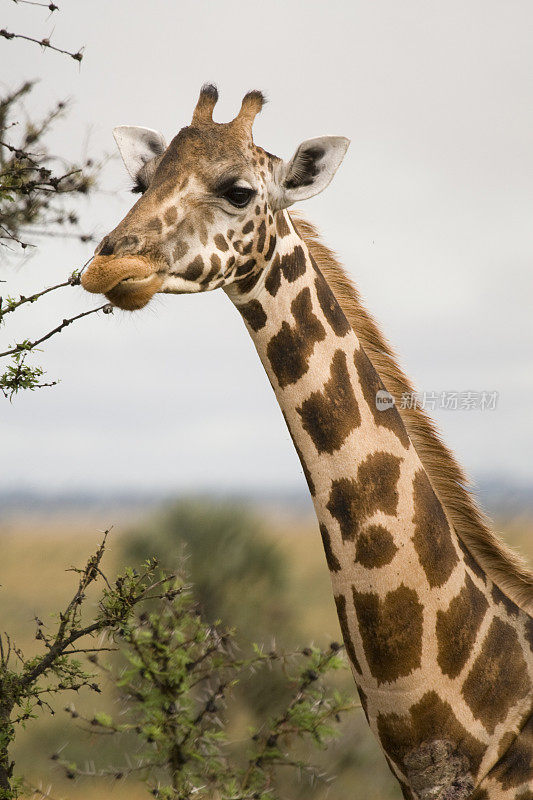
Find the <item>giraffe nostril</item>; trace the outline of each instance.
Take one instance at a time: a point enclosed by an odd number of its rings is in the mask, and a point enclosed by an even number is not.
[[[97,253],[97,255],[105,256],[112,255],[114,251],[114,247],[110,239],[107,237],[103,240],[102,244]]]

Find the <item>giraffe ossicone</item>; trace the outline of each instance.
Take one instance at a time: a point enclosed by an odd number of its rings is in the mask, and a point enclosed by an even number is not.
[[[343,137],[321,137],[303,142],[287,163],[254,144],[251,124],[265,101],[260,91],[248,92],[235,119],[226,124],[212,121],[218,93],[211,84],[202,88],[191,122],[169,144],[154,130],[126,126],[115,129],[115,139],[140,198],[116,228],[102,240],[81,282],[88,291],[102,294],[125,311],[144,307],[156,292],[181,293],[223,289],[241,314],[271,382],[299,456],[315,506],[344,642],[366,717],[406,798],[425,800],[520,800],[533,795],[533,575],[494,535],[465,488],[465,476],[421,409],[399,411],[394,403],[375,404],[387,392],[397,401],[410,386],[385,339],[360,302],[356,289],[309,223],[286,209],[326,188],[343,159],[350,142]]]

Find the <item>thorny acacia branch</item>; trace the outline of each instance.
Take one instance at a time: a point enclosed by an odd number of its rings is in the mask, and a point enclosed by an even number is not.
[[[65,230],[65,226],[77,228],[79,215],[71,208],[64,208],[64,198],[74,195],[85,195],[94,188],[95,167],[90,159],[85,162],[83,168],[66,162],[62,158],[50,155],[42,138],[65,109],[65,103],[59,103],[40,120],[26,122],[17,142],[11,141],[7,132],[20,126],[10,120],[17,117],[21,110],[19,104],[32,89],[32,83],[28,82],[0,100],[0,244],[11,254],[10,244],[25,250],[30,246],[25,236],[74,236],[83,242],[91,241],[92,235]],[[21,390],[55,385],[57,381],[42,381],[43,369],[28,363],[27,358],[32,351],[72,323],[98,310],[110,311],[107,305],[90,311],[64,317],[62,321],[47,333],[33,340],[29,338],[1,349],[0,357],[11,356],[12,360],[9,366],[0,371],[0,391],[10,400]],[[81,271],[77,269],[65,281],[25,296],[0,298],[0,324],[10,314],[27,304],[36,302],[46,295],[67,285],[78,285]]]
[[[16,354],[25,351],[30,351],[35,349],[41,344],[55,335],[59,333],[66,327],[77,320],[100,311],[107,313],[112,313],[113,307],[111,304],[107,303],[100,306],[74,316],[63,320],[59,325],[38,339],[32,341],[26,340],[16,345],[12,348],[6,351],[0,353],[0,357]]]
[[[146,562],[140,574],[132,570],[127,570],[113,582],[104,577],[101,566],[109,531],[106,531],[99,547],[83,568],[72,568],[79,576],[76,590],[65,608],[59,615],[59,622],[54,633],[48,633],[43,621],[36,617],[37,630],[35,638],[42,643],[45,652],[27,659],[7,633],[0,637],[0,800],[13,800],[19,796],[20,783],[13,778],[13,763],[9,757],[9,747],[13,743],[17,726],[35,717],[38,710],[46,710],[53,715],[55,710],[45,698],[67,691],[78,691],[85,687],[99,694],[100,688],[93,673],[85,670],[77,659],[79,652],[89,651],[91,662],[94,652],[112,649],[100,643],[90,647],[91,640],[97,633],[105,634],[112,639],[128,627],[131,614],[139,603],[156,601],[164,596],[172,596],[174,576],[170,575],[163,579],[156,575],[156,561]],[[97,615],[87,623],[82,620],[82,609],[89,589],[101,578],[106,582],[99,601]],[[87,640],[87,647],[74,648],[75,642]]]

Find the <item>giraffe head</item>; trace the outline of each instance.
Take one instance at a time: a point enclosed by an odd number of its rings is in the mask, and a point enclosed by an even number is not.
[[[245,94],[238,116],[229,123],[214,123],[211,114],[219,96],[214,86],[207,85],[202,88],[190,126],[183,128],[167,147],[161,134],[149,129],[124,126],[115,129],[114,136],[128,172],[135,182],[134,190],[143,194],[115,229],[102,240],[96,249],[94,259],[82,277],[82,284],[89,292],[105,294],[113,304],[129,311],[145,306],[156,292],[178,293],[206,291],[238,281],[244,287],[251,288],[274,253],[276,242],[275,214],[296,202],[315,195],[328,185],[345,154],[350,141],[342,137],[326,136],[304,141],[287,163],[253,144],[252,121],[265,103],[259,90]]]

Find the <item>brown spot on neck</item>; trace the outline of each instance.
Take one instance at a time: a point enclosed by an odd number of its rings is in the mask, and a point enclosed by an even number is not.
[[[345,595],[341,594],[334,597],[340,626],[346,651],[352,664],[358,673],[361,673],[361,669],[351,637],[346,608],[346,600]]]
[[[440,586],[446,582],[450,576],[459,559],[453,544],[451,531],[442,507],[433,490],[426,474],[423,470],[419,470],[415,475],[413,482],[413,492],[414,512],[413,521],[415,528],[413,543],[429,583],[431,587]]]
[[[370,524],[361,531],[357,539],[356,547],[355,560],[368,569],[378,568],[386,565],[390,563],[398,550],[391,533],[383,525],[377,524]]]
[[[332,547],[330,534],[326,526],[322,523],[320,523],[319,527],[328,566],[330,572],[336,572],[340,571],[341,567],[340,563],[337,558]]]
[[[346,317],[329,286],[320,273],[315,277],[315,286],[320,306],[328,322],[337,336],[343,337],[352,329],[346,318]],[[318,271],[316,265],[311,257],[314,269]]]
[[[290,236],[291,231],[288,225],[283,211],[280,211],[275,214],[276,227],[278,235],[281,237]]]
[[[267,354],[273,371],[281,388],[294,383],[307,372],[309,359],[314,349],[315,343],[323,340],[326,335],[322,324],[313,313],[310,290],[306,286],[291,303],[291,308],[295,322],[295,327],[290,326],[285,320],[282,324],[281,329],[269,342],[267,348]]]
[[[409,754],[414,752],[425,743],[446,740],[453,744],[454,753],[467,758],[468,772],[472,779],[476,777],[486,747],[466,730],[458,721],[450,704],[440,698],[436,691],[429,691],[423,695],[420,701],[412,706],[408,715],[402,716],[395,713],[379,714],[377,721],[379,737],[384,750],[401,771],[407,774],[406,756],[409,763]],[[462,795],[466,799],[470,794]],[[473,784],[468,792],[472,792]]]
[[[368,456],[360,465],[357,472],[357,479],[343,478],[333,481],[330,496],[326,507],[339,524],[342,538],[349,541],[355,540],[365,519],[380,510],[389,515],[395,514],[398,502],[398,492],[396,487],[400,474],[400,458],[384,452],[377,452]]]
[[[490,774],[493,779],[499,782],[504,791],[519,787],[531,782],[533,790],[533,714],[526,722],[519,733]],[[516,800],[523,800],[527,796],[523,793],[516,794]]]
[[[257,299],[253,299],[245,304],[237,307],[238,309],[250,327],[255,331],[262,329],[265,325],[267,320],[266,314],[260,302]]]
[[[511,707],[531,691],[531,686],[526,663],[515,629],[495,616],[483,643],[481,651],[475,661],[470,672],[463,685],[462,694],[476,719],[480,720],[489,733],[493,734],[497,724],[505,719]]]
[[[479,629],[488,608],[488,602],[482,592],[477,588],[467,573],[464,584],[459,594],[452,599],[447,610],[437,612],[436,633],[438,648],[437,660],[442,672],[452,678],[457,677],[469,658]]]
[[[383,600],[376,593],[360,593],[353,587],[353,598],[366,658],[371,672],[380,684],[395,681],[400,677],[408,675],[421,666],[423,622],[423,610],[415,591],[401,584],[397,589],[387,593]]]
[[[403,422],[395,405],[383,410],[377,408],[376,399],[378,391],[386,389],[374,367],[371,363],[361,346],[354,354],[354,362],[359,375],[359,379],[364,398],[376,425],[387,428],[395,434],[404,448],[409,449],[410,441]]]
[[[341,447],[351,432],[360,425],[361,419],[358,406],[351,383],[347,367],[346,354],[341,350],[337,350],[333,357],[330,372],[330,377],[324,386],[323,391],[313,392],[308,399],[304,401],[297,411],[301,418],[303,427],[312,439],[318,453],[326,452],[330,454]]]

